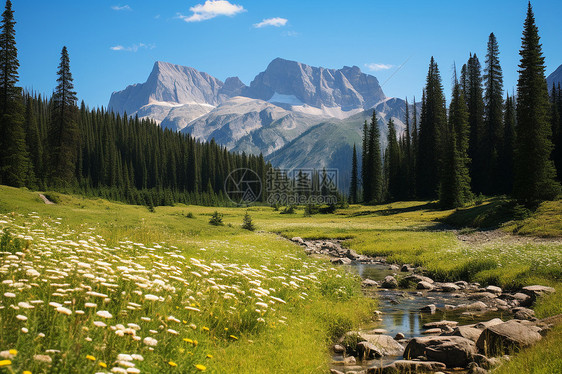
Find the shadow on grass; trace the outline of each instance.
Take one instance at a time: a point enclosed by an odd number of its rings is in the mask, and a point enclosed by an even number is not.
[[[392,208],[376,210],[370,210],[358,212],[349,215],[349,217],[370,216],[387,216],[404,213],[426,210],[432,210],[436,211],[439,210],[439,205],[433,202],[429,202],[421,205],[416,205],[403,208]]]

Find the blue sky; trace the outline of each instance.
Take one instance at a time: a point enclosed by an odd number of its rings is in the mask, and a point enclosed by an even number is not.
[[[468,58],[469,52],[477,53],[483,64],[489,32],[494,32],[499,42],[505,86],[509,91],[516,86],[521,33],[527,4],[527,0],[498,0],[446,1],[368,0],[362,1],[296,0],[206,0],[103,0],[87,1],[65,0],[13,0],[20,65],[20,85],[49,95],[55,86],[56,72],[62,46],[67,45],[70,54],[72,71],[78,96],[91,106],[106,106],[112,92],[146,80],[155,61],[159,60],[193,67],[223,80],[230,76],[238,76],[246,85],[276,57],[296,60],[311,65],[332,68],[355,65],[378,78],[387,96],[420,98],[430,57],[434,55],[441,71],[447,96],[450,91],[453,62],[459,69]],[[560,24],[562,1],[533,0],[533,6],[542,41],[548,75],[562,63],[562,28]]]

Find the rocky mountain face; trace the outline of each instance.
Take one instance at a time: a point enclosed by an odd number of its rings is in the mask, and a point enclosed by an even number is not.
[[[152,118],[163,127],[192,134],[197,139],[209,141],[213,139],[233,151],[255,154],[261,153],[276,166],[286,168],[304,167],[313,168],[339,168],[341,177],[345,184],[349,177],[353,143],[360,147],[364,120],[369,120],[374,109],[377,113],[383,146],[386,142],[387,122],[391,118],[395,121],[399,135],[404,129],[405,102],[400,99],[385,97],[376,77],[363,73],[357,66],[338,69],[328,69],[277,58],[247,86],[236,77],[228,78],[223,82],[206,73],[188,67],[162,62],[156,62],[150,75],[145,83],[132,85],[111,95],[109,109],[122,114],[137,115],[141,118]]]
[[[562,87],[562,65],[560,65],[556,70],[547,77],[547,83],[549,91],[549,93],[552,88],[553,83],[556,85],[560,84]]]

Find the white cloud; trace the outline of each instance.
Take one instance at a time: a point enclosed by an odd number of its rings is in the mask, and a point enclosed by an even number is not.
[[[198,22],[211,19],[220,16],[229,16],[231,17],[239,13],[246,11],[242,5],[232,4],[226,0],[206,0],[204,4],[198,4],[190,8],[190,10],[193,14],[189,16],[178,14],[178,17],[186,22]]]
[[[270,26],[279,27],[285,26],[288,21],[287,19],[278,17],[274,17],[274,18],[265,19],[260,22],[253,25],[256,28],[261,28],[266,26]]]
[[[136,52],[140,49],[154,49],[156,46],[153,44],[138,43],[140,44],[134,44],[130,46],[128,46],[118,45],[110,47],[111,50],[116,51]]]
[[[370,70],[375,71],[387,70],[390,69],[394,67],[394,65],[388,64],[372,63],[368,63],[364,65]]]
[[[111,6],[111,10],[112,9],[116,11],[127,10],[125,11],[130,11],[133,9],[128,5],[121,6],[117,5],[113,5],[115,6]]]

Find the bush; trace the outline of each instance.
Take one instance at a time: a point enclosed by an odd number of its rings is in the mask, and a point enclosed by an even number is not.
[[[244,216],[243,221],[242,228],[250,231],[254,231],[256,228],[252,221],[251,217],[247,211]]]
[[[190,218],[191,219],[195,218],[193,213],[192,212],[188,212],[186,215],[186,218]]]
[[[223,220],[223,215],[217,211],[215,211],[212,216],[209,222],[211,225],[219,226],[224,225]]]
[[[294,206],[290,205],[291,206],[286,206],[283,211],[280,212],[280,214],[295,214],[295,210]]]

